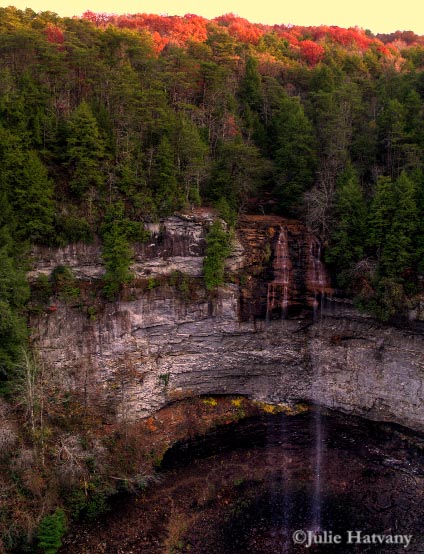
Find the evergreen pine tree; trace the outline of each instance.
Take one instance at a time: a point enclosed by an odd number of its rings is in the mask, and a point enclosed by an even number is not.
[[[207,235],[206,240],[207,245],[206,250],[206,255],[204,261],[203,270],[206,288],[210,291],[213,290],[224,283],[224,271],[225,259],[230,253],[229,236],[222,226],[221,222],[217,219],[212,225]]]
[[[261,76],[258,70],[258,63],[256,59],[250,56],[246,62],[245,74],[240,84],[238,95],[240,100],[242,117],[245,123],[245,127],[249,134],[260,148],[266,149],[266,140],[265,129],[261,119],[261,114],[263,102],[262,86],[261,81]]]
[[[54,209],[53,194],[53,183],[48,177],[46,168],[33,150],[24,155],[21,167],[16,168],[14,181],[15,181],[11,202],[15,208],[15,213],[18,214],[17,221],[17,226],[18,236],[24,239],[28,239],[32,242],[47,242],[53,230]]]
[[[240,84],[239,95],[241,102],[249,106],[252,110],[259,111],[261,106],[262,97],[261,84],[261,77],[258,70],[258,63],[256,59],[249,56],[246,62],[245,74]]]
[[[396,278],[403,278],[405,270],[412,270],[414,258],[413,253],[414,237],[418,228],[418,213],[416,201],[416,192],[413,180],[408,177],[404,171],[396,181],[394,187],[394,192],[395,208],[393,211],[390,226],[387,231],[381,256],[381,268],[383,273],[389,277]]]
[[[61,508],[57,508],[53,514],[45,516],[40,523],[38,531],[38,548],[45,554],[56,554],[59,549],[62,545],[61,539],[66,530],[66,517],[64,512]]]
[[[159,211],[162,215],[169,215],[172,211],[181,207],[183,200],[181,192],[179,189],[176,174],[176,169],[174,156],[174,152],[168,137],[164,135],[161,140],[157,150],[153,175],[153,185],[156,195],[156,201]]]
[[[382,176],[378,179],[375,193],[371,203],[369,215],[368,228],[369,228],[368,241],[369,246],[374,250],[378,261],[380,261],[387,236],[391,226],[396,208],[396,202],[397,200],[395,187],[391,178]]]
[[[353,168],[349,166],[340,178],[337,184],[336,217],[337,222],[331,236],[330,245],[326,253],[326,260],[334,265],[339,285],[344,287],[349,286],[351,279],[349,274],[354,264],[363,258],[366,235],[367,209],[361,186]]]
[[[277,185],[275,191],[280,199],[283,210],[293,213],[302,201],[302,193],[312,185],[315,165],[314,140],[312,126],[305,114],[299,98],[291,98],[286,95],[281,99],[279,108],[273,117],[272,132],[274,139],[274,152],[275,178]]]
[[[100,187],[104,182],[104,177],[102,173],[102,167],[101,163],[105,155],[105,148],[103,139],[101,138],[97,122],[89,106],[86,102],[82,102],[74,111],[69,122],[69,133],[67,141],[67,154],[69,166],[71,170],[71,178],[70,185],[71,189],[76,195],[81,197],[90,187]]]

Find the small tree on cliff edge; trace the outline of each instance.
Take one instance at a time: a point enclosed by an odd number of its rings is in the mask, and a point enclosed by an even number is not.
[[[224,283],[224,272],[225,260],[229,255],[231,251],[230,246],[230,236],[223,228],[221,221],[216,220],[210,228],[206,238],[207,245],[203,268],[206,289],[209,291],[213,290]]]

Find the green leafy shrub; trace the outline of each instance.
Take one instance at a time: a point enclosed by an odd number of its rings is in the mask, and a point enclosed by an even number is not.
[[[169,279],[169,284],[175,287],[183,300],[188,300],[192,297],[191,294],[194,289],[195,284],[194,279],[187,274],[183,272],[177,270],[170,273]]]
[[[49,299],[52,294],[52,286],[50,281],[46,274],[40,274],[37,278],[34,288],[37,295],[37,299],[41,302],[46,303]]]
[[[31,294],[30,301],[28,305],[28,309],[30,312],[35,314],[40,313],[46,309],[49,300],[53,293],[53,289],[52,284],[48,276],[44,274],[38,275],[36,280],[31,286]]]
[[[160,285],[159,281],[153,277],[149,277],[148,279],[147,286],[147,290],[152,290],[156,288]]]
[[[61,296],[65,301],[69,301],[74,299],[78,297],[80,293],[80,290],[77,284],[77,281],[73,272],[69,267],[63,265],[59,265],[53,270],[51,275],[51,279],[55,292]]]
[[[95,306],[89,306],[87,309],[87,314],[88,318],[92,321],[95,321],[97,318],[97,310]]]
[[[53,246],[62,246],[71,243],[81,242],[88,244],[93,241],[93,233],[89,223],[85,218],[74,215],[63,215],[59,214],[56,216],[55,223],[56,235],[53,240]]]
[[[108,498],[113,495],[115,491],[105,485],[101,486],[99,482],[90,482],[87,490],[83,489],[74,489],[67,494],[67,506],[73,519],[78,520],[88,519],[91,520],[95,519],[110,509],[108,502]]]
[[[402,284],[393,279],[387,277],[383,277],[376,281],[372,292],[365,295],[361,294],[355,299],[355,303],[359,310],[373,314],[378,319],[382,321],[387,321],[397,313],[401,311],[402,307],[405,303],[404,292]]]
[[[87,519],[92,520],[109,511],[110,507],[107,501],[109,495],[102,491],[98,491],[93,494],[89,499],[86,504],[85,509],[85,515]]]
[[[225,197],[221,197],[215,204],[215,206],[218,211],[219,216],[227,223],[232,227],[236,226],[237,220],[237,214],[236,209],[232,208]]]
[[[170,378],[170,374],[169,372],[158,375],[158,379],[159,383],[166,387],[168,386]]]

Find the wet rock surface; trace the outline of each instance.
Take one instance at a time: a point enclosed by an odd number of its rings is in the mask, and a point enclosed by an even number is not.
[[[176,445],[164,456],[161,481],[137,497],[121,497],[113,507],[113,512],[100,522],[76,528],[67,540],[61,554],[133,553],[154,554],[174,553],[261,554],[305,552],[305,545],[296,545],[291,537],[296,530],[313,531],[317,444],[315,430],[315,414],[306,414],[289,417],[282,414],[254,419],[219,428],[208,434]],[[359,552],[398,553],[407,551],[417,553],[424,551],[424,478],[423,439],[405,434],[403,430],[371,423],[360,419],[327,412],[322,417],[322,467],[320,497],[320,537],[325,532],[341,536],[341,544],[312,545],[309,552]],[[361,532],[362,541],[365,535],[396,536],[413,535],[408,551],[403,544],[348,544],[348,530]]]
[[[244,321],[254,318],[271,319],[300,314],[307,307],[317,309],[322,298],[333,294],[329,275],[322,261],[321,245],[314,235],[299,221],[276,217],[255,215],[240,218],[238,235],[244,248],[244,261],[242,268],[246,275],[246,282],[240,291],[240,318]]]

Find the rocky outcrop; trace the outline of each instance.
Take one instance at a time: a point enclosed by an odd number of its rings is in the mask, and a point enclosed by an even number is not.
[[[158,276],[169,273],[174,270],[178,270],[192,276],[200,276],[202,271],[202,263],[205,246],[205,236],[208,224],[215,218],[211,212],[204,210],[199,213],[187,214],[167,218],[161,224],[149,223],[145,224],[145,228],[150,234],[150,239],[145,243],[136,243],[134,250],[134,262],[131,268],[136,277]],[[101,278],[105,271],[102,261],[100,241],[96,241],[92,244],[71,244],[61,248],[41,247],[34,247],[32,252],[33,268],[28,275],[29,279],[33,280],[40,274],[48,275],[58,266],[63,265],[69,267],[78,279],[97,280]]]
[[[212,296],[208,296],[200,283],[184,295],[168,281],[151,290],[134,287],[119,302],[102,304],[94,316],[82,308],[58,301],[55,310],[32,317],[33,342],[54,372],[59,373],[64,386],[97,406],[106,422],[125,417],[137,418],[146,416],[172,400],[197,394],[242,394],[260,400],[277,403],[303,400],[377,420],[396,422],[424,432],[424,344],[422,336],[378,324],[370,318],[357,314],[348,302],[328,297],[329,283],[320,259],[316,241],[299,222],[255,216],[241,220],[234,254],[227,264],[233,272],[232,281]],[[139,276],[163,275],[177,269],[196,277],[200,276],[207,216],[172,217],[153,231],[151,241],[138,249],[134,266]],[[94,246],[90,257],[85,247],[73,246],[61,251],[38,251],[33,273],[50,271],[59,262],[72,266],[75,274],[84,279],[96,278],[102,273],[99,247]],[[275,247],[280,240],[291,260],[275,260]],[[269,285],[278,285],[273,294],[273,306],[269,307]],[[281,320],[283,304],[289,317]],[[281,238],[282,228],[287,235]]]

